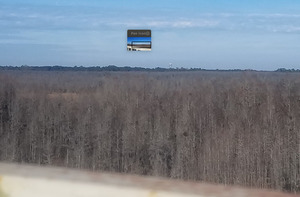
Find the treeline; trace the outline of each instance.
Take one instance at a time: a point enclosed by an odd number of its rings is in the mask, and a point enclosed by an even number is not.
[[[300,69],[288,69],[284,68],[280,68],[275,71],[277,72],[300,72]]]
[[[121,72],[127,71],[125,72],[134,71],[146,71],[150,72],[152,71],[156,72],[177,71],[200,71],[205,69],[197,68],[190,68],[192,69],[184,68],[165,68],[157,67],[153,68],[137,67],[131,67],[127,66],[123,67],[113,66],[115,65],[110,65],[102,67],[98,66],[90,67],[76,66],[72,67],[64,66],[19,66],[21,67],[15,66],[0,66],[0,70],[8,70],[29,71],[111,71],[123,71]]]
[[[218,70],[212,70],[200,68],[183,68],[185,67],[177,68],[165,68],[157,67],[153,68],[137,67],[131,67],[127,66],[123,67],[120,67],[113,65],[106,66],[102,67],[98,66],[90,67],[76,66],[72,67],[64,66],[30,66],[24,65],[19,67],[17,66],[0,66],[0,71],[6,71],[10,70],[21,71],[111,71],[109,72],[114,71],[129,72],[136,71],[142,72],[140,71],[155,72],[169,72],[196,71],[209,71],[226,72],[231,72],[236,71],[234,72],[247,71],[254,71],[256,70],[245,69],[247,70],[235,69],[222,70],[216,69]],[[280,68],[275,71],[276,72],[300,72],[300,70],[298,69],[290,69]]]
[[[300,192],[300,77],[299,73],[253,72],[174,72],[162,73],[132,72],[128,73],[110,72],[46,72],[24,71],[0,71],[0,161],[32,163],[43,165],[52,165],[105,171],[169,177],[176,179],[194,180],[217,183],[240,185],[259,188],[270,188],[293,192]]]

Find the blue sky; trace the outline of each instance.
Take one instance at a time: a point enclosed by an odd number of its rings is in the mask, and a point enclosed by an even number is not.
[[[112,64],[120,66],[168,67],[170,62],[175,67],[199,67],[209,69],[244,69],[273,70],[280,67],[291,68],[300,68],[300,0],[187,0],[183,1],[169,0],[115,0],[111,1],[97,0],[61,0],[57,1],[53,0],[0,0],[0,65],[10,65],[17,66],[26,64],[30,65],[103,66]],[[132,53],[126,50],[127,29],[152,29],[152,51],[148,53]]]

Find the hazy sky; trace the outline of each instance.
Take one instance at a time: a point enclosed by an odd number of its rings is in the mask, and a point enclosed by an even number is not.
[[[244,69],[273,70],[280,67],[291,68],[300,68],[300,0],[186,0],[182,1],[170,0],[81,0],[27,0],[0,0],[0,65],[8,65],[19,66],[25,64],[29,65],[104,66],[112,64],[122,66],[168,67],[170,62],[175,67],[198,67],[210,69],[230,69],[239,68]],[[131,52],[126,50],[127,35],[127,29],[152,29],[152,52]]]

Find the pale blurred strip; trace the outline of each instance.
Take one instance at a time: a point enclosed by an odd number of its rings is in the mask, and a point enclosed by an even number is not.
[[[219,197],[246,197],[253,196],[263,197],[273,196],[282,197],[297,196],[291,194],[262,190],[245,189],[241,188],[220,186],[191,182],[178,181],[155,178],[126,175],[111,174],[74,170],[62,168],[42,167],[4,163],[0,163],[0,197],[87,197],[114,197],[118,196],[127,197],[164,197],[201,196],[206,197],[210,196]]]

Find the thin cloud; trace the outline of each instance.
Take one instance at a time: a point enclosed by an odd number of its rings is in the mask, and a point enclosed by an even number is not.
[[[122,28],[145,28],[145,27],[161,29],[179,29],[198,28],[202,30],[235,31],[260,32],[279,33],[299,33],[300,19],[300,14],[272,13],[265,14],[263,13],[247,13],[243,14],[237,13],[212,13],[194,14],[183,18],[179,16],[171,17],[155,17],[146,15],[138,18],[134,17],[129,13],[121,16],[113,11],[100,13],[91,8],[81,10],[70,8],[66,11],[64,7],[58,7],[54,6],[40,10],[36,8],[24,7],[17,8],[6,6],[5,9],[0,8],[0,28],[12,30],[28,30],[35,31],[39,30],[58,31],[56,30],[82,31],[99,30],[97,31]]]
[[[167,21],[163,21],[157,20],[159,21],[151,21],[147,23],[146,24],[151,27],[162,28],[186,28],[203,27],[214,27],[218,25],[219,23],[218,21],[210,20],[183,20]]]
[[[272,31],[276,33],[300,33],[300,26],[280,26],[282,27],[273,28]]]

